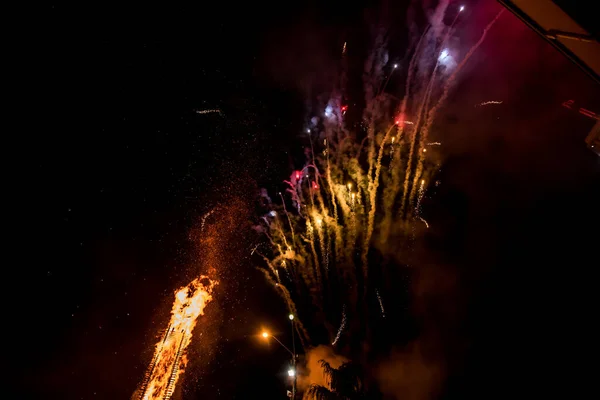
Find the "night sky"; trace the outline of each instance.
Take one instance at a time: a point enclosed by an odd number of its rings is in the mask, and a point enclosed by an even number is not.
[[[17,323],[9,334],[19,336],[14,371],[19,371],[17,384],[3,391],[19,398],[96,399],[129,398],[142,377],[156,339],[167,318],[174,289],[187,282],[200,255],[191,235],[203,215],[218,204],[250,205],[260,186],[275,191],[299,162],[301,133],[316,98],[325,93],[343,41],[357,45],[349,70],[359,78],[370,31],[378,25],[390,28],[390,58],[402,61],[405,42],[406,5],[393,5],[382,18],[376,18],[378,5],[241,4],[215,3],[207,6],[128,9],[105,6],[48,6],[36,16],[39,34],[26,50],[35,108],[28,112],[30,130],[18,140],[22,177],[13,195],[25,210],[17,235],[24,244],[13,278],[5,280]],[[440,190],[423,205],[430,224],[439,224],[428,239],[440,250],[427,261],[447,266],[457,283],[450,298],[440,288],[440,299],[454,303],[444,339],[452,365],[437,398],[502,398],[560,391],[576,399],[589,379],[597,287],[593,278],[599,262],[600,161],[583,143],[594,121],[560,105],[570,99],[593,112],[600,112],[600,87],[506,11],[462,73],[438,120],[446,138]],[[208,361],[193,364],[182,399],[282,398],[286,388],[286,352],[255,339],[263,324],[289,339],[286,308],[246,256],[251,249],[245,224],[233,218],[228,253],[233,283],[224,286],[228,293],[206,316],[220,323],[202,329],[221,341],[196,351]],[[491,1],[473,2],[457,36],[467,50],[501,6]],[[415,312],[444,313],[437,303]],[[486,100],[502,100],[499,106],[474,107]],[[222,114],[196,114],[202,109],[220,109]],[[390,92],[403,83],[390,81]],[[439,282],[432,275],[430,290]]]

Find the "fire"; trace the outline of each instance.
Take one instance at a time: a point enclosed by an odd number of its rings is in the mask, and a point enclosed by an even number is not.
[[[207,276],[201,276],[176,291],[169,324],[161,340],[157,343],[154,355],[144,380],[139,390],[139,397],[133,396],[141,400],[167,400],[171,398],[180,375],[184,373],[184,368],[187,363],[186,349],[191,341],[193,331],[199,316],[204,314],[205,307],[212,299],[212,288],[219,282],[210,280]]]

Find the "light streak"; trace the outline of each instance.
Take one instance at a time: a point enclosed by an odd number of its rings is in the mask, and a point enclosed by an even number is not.
[[[479,104],[474,107],[480,106],[493,105],[503,104],[503,101],[499,101],[489,100],[491,101],[486,101]]]
[[[202,218],[201,222],[201,226],[200,231],[202,232],[204,228],[206,221],[206,220],[209,216],[213,214],[214,210],[213,208],[212,210],[206,213]]]
[[[346,310],[346,306],[344,304],[342,312],[342,319],[340,325],[340,326],[334,339],[332,343],[335,347],[336,344],[339,340],[346,326],[347,322]]]
[[[196,113],[199,114],[207,114],[216,113],[220,115],[222,114],[221,110],[217,109],[208,109],[204,110],[196,110]]]
[[[382,312],[382,317],[385,318],[385,312],[382,300],[378,289],[376,289],[376,295],[380,306],[381,314]]]

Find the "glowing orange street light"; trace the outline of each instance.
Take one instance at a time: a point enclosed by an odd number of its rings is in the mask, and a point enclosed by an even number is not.
[[[292,357],[292,367],[288,371],[289,378],[293,378],[292,396],[292,400],[295,400],[296,392],[296,362],[297,356],[295,353],[295,343],[293,340],[293,345],[294,351],[291,350],[280,341],[276,336],[272,335],[266,331],[262,331],[261,336],[265,339],[272,338],[288,352]],[[292,328],[293,328],[294,318],[294,314],[289,314],[288,316],[292,324]],[[292,333],[293,335],[293,329]]]

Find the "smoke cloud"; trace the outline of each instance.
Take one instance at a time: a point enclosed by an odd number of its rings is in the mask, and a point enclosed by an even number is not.
[[[348,359],[335,353],[331,347],[323,345],[320,345],[309,350],[306,355],[306,364],[305,366],[298,376],[298,386],[299,390],[305,390],[311,385],[315,384],[327,387],[327,383],[323,374],[323,369],[321,368],[320,361],[323,360],[327,361],[332,367],[337,368],[342,364],[349,361]]]
[[[419,341],[410,346],[406,350],[394,352],[388,361],[382,363],[377,372],[377,377],[379,382],[380,388],[384,395],[390,396],[395,399],[412,400],[422,400],[434,398],[438,391],[444,374],[443,367],[439,361],[435,359],[428,359],[424,352],[423,343]]]
[[[461,335],[458,331],[458,326],[464,315],[458,311],[461,307],[461,299],[459,295],[458,272],[448,266],[430,264],[422,267],[415,278],[412,291],[412,311],[416,318],[420,333],[417,339],[402,348],[396,348],[388,359],[383,360],[376,369],[375,375],[382,392],[391,398],[407,400],[423,400],[436,398],[442,390],[450,365],[456,361],[452,352],[456,351],[460,358],[461,348]]]

